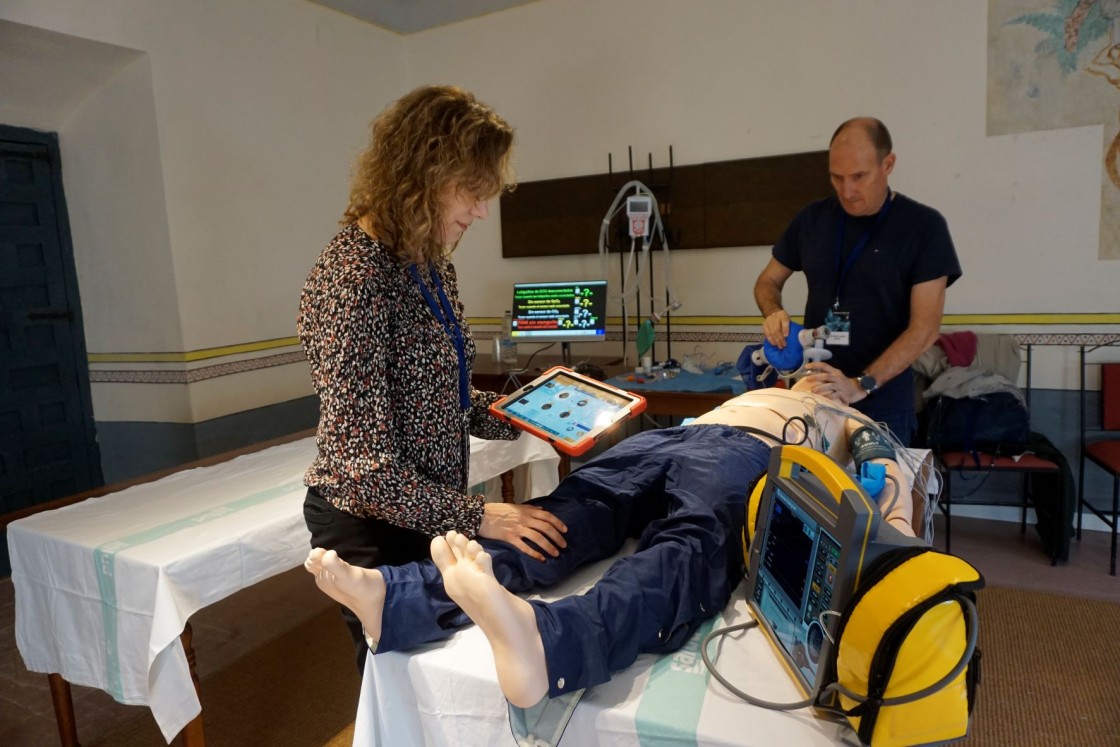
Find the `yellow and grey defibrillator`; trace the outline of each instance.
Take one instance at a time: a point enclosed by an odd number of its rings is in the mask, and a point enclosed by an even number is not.
[[[984,584],[978,572],[964,561],[938,551],[882,522],[879,508],[852,476],[827,456],[808,448],[788,445],[773,449],[767,474],[748,497],[744,542],[748,608],[807,699],[796,703],[766,703],[741,692],[715,670],[707,654],[708,641],[729,630],[713,632],[701,647],[704,658],[718,680],[752,704],[784,710],[807,707],[846,718],[864,744],[889,746],[943,743],[966,735],[978,678],[977,622],[974,591]]]

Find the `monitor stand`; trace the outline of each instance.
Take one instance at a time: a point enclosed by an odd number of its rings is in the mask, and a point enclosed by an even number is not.
[[[566,368],[572,368],[571,350],[569,342],[561,342],[562,359],[562,363]]]

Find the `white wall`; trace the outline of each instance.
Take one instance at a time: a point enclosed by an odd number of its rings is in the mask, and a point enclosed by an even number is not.
[[[1120,262],[1097,261],[1102,132],[1100,126],[998,137],[986,137],[987,3],[966,0],[931,3],[918,0],[800,0],[796,2],[743,2],[739,0],[546,0],[415,36],[408,45],[412,83],[454,81],[474,89],[518,127],[517,168],[524,181],[606,171],[608,151],[616,164],[625,163],[627,146],[663,166],[671,144],[678,164],[825,149],[835,125],[852,115],[878,115],[893,131],[898,159],[892,185],[945,213],[966,273],[948,292],[947,313],[1116,312]],[[749,288],[769,256],[768,248],[675,252],[673,277],[684,315],[757,315]],[[469,310],[476,315],[497,315],[511,281],[554,271],[554,260],[500,260],[500,222],[494,217],[463,240],[457,261]],[[803,285],[792,282],[787,304],[798,309],[804,298]]]
[[[180,3],[122,0],[104,2],[11,0],[0,7],[0,19],[31,26],[76,58],[123,57],[123,50],[137,50],[143,61],[123,60],[99,78],[85,81],[78,63],[54,80],[75,93],[46,113],[47,107],[7,106],[19,120],[4,123],[58,131],[86,329],[87,348],[91,354],[188,352],[292,336],[300,286],[318,252],[334,232],[346,201],[350,162],[367,137],[367,123],[386,103],[407,90],[402,37],[301,0],[205,0]],[[160,385],[158,397],[149,396],[151,385],[93,384],[96,419],[193,422],[310,394],[306,366],[261,371],[259,385],[244,385],[244,375],[223,377],[229,384]],[[30,101],[37,86],[1,83],[0,90]],[[42,45],[21,45],[31,58]]]
[[[947,295],[948,313],[1115,312],[1120,263],[1098,261],[1101,127],[1090,127],[996,137],[986,137],[987,4],[973,0],[798,0],[545,0],[409,36],[399,36],[302,0],[195,0],[185,4],[144,0],[4,0],[0,18],[142,55],[123,58],[108,80],[88,84],[90,100],[72,106],[59,129],[90,353],[197,350],[291,336],[300,285],[344,207],[350,162],[366,138],[368,121],[391,99],[421,83],[450,82],[472,89],[518,127],[516,166],[523,181],[605,172],[608,152],[625,164],[626,146],[664,166],[670,144],[679,165],[823,149],[835,125],[851,115],[877,114],[893,129],[898,157],[893,186],[946,214],[966,273]],[[96,418],[196,421],[309,394],[305,365],[294,364],[183,387],[182,402],[168,406],[122,385],[95,385]],[[595,257],[502,260],[497,205],[490,220],[472,228],[456,255],[467,312],[474,317],[499,317],[515,280],[598,275]],[[673,283],[685,316],[757,315],[749,290],[769,250],[757,247],[675,252]],[[1057,353],[1038,386],[1069,384],[1067,362]],[[135,137],[114,138],[112,112],[135,123]],[[803,285],[791,280],[787,304],[796,309],[803,300]],[[108,169],[112,178],[99,195],[97,175]]]

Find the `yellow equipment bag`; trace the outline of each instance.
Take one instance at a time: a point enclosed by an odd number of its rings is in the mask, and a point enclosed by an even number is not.
[[[937,744],[966,737],[980,677],[980,651],[976,648],[977,620],[974,592],[985,584],[977,569],[957,557],[926,548],[900,548],[878,559],[841,615],[830,665],[830,684],[821,696],[835,695],[835,702],[820,705],[840,708],[863,744],[884,747]]]
[[[976,645],[978,630],[975,593],[985,585],[980,572],[963,560],[923,544],[890,546],[889,541],[875,554],[868,552],[851,597],[836,610],[839,616],[818,689],[805,701],[824,714],[843,716],[865,746],[887,747],[941,744],[966,737],[980,679],[980,652]],[[769,485],[765,473],[748,492],[742,542],[745,562],[750,567],[750,549],[763,520],[760,509]]]

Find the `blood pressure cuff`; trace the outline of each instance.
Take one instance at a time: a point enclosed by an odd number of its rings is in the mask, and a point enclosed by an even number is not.
[[[857,429],[849,441],[849,449],[858,472],[860,466],[865,462],[878,458],[896,460],[896,451],[887,438],[879,431],[868,426],[864,426]]]
[[[985,584],[979,572],[967,562],[929,547],[902,547],[884,554],[866,568],[858,588],[842,613],[828,666],[828,681],[840,684],[833,707],[839,706],[864,746],[881,747],[942,743],[966,737],[980,677],[980,651],[975,646],[975,592]],[[903,700],[928,688],[934,691],[905,704],[890,704],[890,700]],[[965,666],[954,676],[949,677],[960,664]]]

